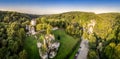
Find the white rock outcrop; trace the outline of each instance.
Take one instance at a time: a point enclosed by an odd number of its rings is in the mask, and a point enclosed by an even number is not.
[[[39,53],[41,58],[43,59],[54,58],[56,56],[58,49],[60,45],[60,43],[55,41],[55,39],[54,35],[50,34],[48,34],[44,36],[43,42],[39,42],[38,41],[37,46],[39,49]],[[45,52],[41,50],[44,48],[41,46],[46,46],[46,48],[47,48]],[[43,54],[43,52],[44,52],[44,53]]]

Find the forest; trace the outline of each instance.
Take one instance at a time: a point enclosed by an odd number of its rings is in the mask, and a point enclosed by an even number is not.
[[[79,49],[79,45],[82,39],[79,39],[84,36],[84,37],[88,38],[89,42],[89,51],[87,55],[87,59],[120,59],[120,13],[108,13],[96,14],[92,12],[86,12],[74,11],[57,14],[43,15],[35,15],[27,14],[11,11],[0,11],[0,59],[41,59],[38,52],[37,45],[38,38],[34,38],[34,36],[36,36],[40,38],[46,34],[54,34],[55,38],[56,38],[55,40],[61,44],[57,52],[57,55],[52,59],[74,59],[78,49]],[[44,31],[39,33],[39,34],[27,36],[29,35],[25,34],[29,31],[27,30],[26,29],[26,25],[30,25],[30,21],[33,19],[36,19],[36,25],[32,27],[35,27],[35,32]],[[92,34],[91,35],[88,33],[84,31],[84,29],[88,29],[87,24],[89,24],[91,20],[94,20],[96,23],[93,29],[94,30]],[[53,27],[57,27],[58,29],[54,31],[50,29],[55,28]],[[45,51],[46,47],[44,47],[43,51]]]

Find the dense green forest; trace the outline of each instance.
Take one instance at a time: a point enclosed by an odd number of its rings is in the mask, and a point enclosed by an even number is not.
[[[23,49],[23,43],[25,37],[26,37],[25,33],[26,34],[25,30],[24,27],[25,29],[25,24],[29,23],[30,19],[31,18],[27,15],[21,13],[15,12],[0,11],[0,59],[23,59],[23,57],[27,55],[26,51]]]
[[[84,28],[87,28],[87,24],[89,24],[91,20],[95,20],[96,24],[94,28],[93,34],[89,37],[89,48],[88,59],[120,59],[120,13],[109,13],[97,14],[90,12],[78,12],[80,11],[68,12],[59,14],[47,15],[41,15],[43,16],[35,15],[25,14],[16,12],[0,11],[0,59],[27,59],[30,57],[32,50],[26,50],[28,49],[32,46],[35,46],[33,42],[30,47],[28,44],[33,41],[31,41],[26,43],[27,40],[28,42],[30,37],[26,36],[27,30],[25,29],[26,25],[29,25],[32,18],[35,18],[37,22],[37,23],[36,27],[35,25],[36,31],[44,30],[43,29],[47,31],[43,34],[52,33],[54,34],[58,41],[60,41],[61,44],[60,49],[58,52],[58,55],[54,58],[61,59],[70,59],[74,58],[74,56],[72,57],[69,56],[75,55],[75,51],[79,48],[76,47],[79,46],[80,40],[77,39],[83,36],[83,34],[86,38],[88,35],[89,34],[83,33]],[[59,29],[58,31],[54,31],[52,32],[50,29],[56,27],[60,28]],[[68,48],[68,43],[71,46],[69,47]],[[28,48],[24,47],[27,45]],[[66,51],[64,55],[64,51],[65,50]],[[34,55],[39,55],[35,52],[36,54]],[[31,56],[31,58],[35,58],[34,57]],[[65,45],[66,47],[66,48],[64,47]],[[31,51],[31,52],[29,52],[27,51]],[[39,34],[38,36],[40,36]],[[30,40],[32,40],[31,38]],[[61,49],[65,49],[63,50]],[[39,56],[38,58],[40,58]],[[63,33],[60,33],[61,32]],[[60,39],[62,40],[59,40]],[[69,41],[70,40],[72,41]],[[37,59],[37,56],[36,58]]]

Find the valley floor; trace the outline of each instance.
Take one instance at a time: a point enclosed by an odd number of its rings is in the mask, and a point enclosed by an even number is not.
[[[57,54],[55,58],[53,59],[61,59],[68,58],[66,56],[73,54],[74,55],[75,54],[73,48],[75,47],[79,40],[79,38],[75,38],[67,34],[64,30],[60,29],[56,30],[55,30],[52,32],[55,36],[56,40],[60,42],[61,44],[61,46],[60,46]],[[28,59],[40,59],[38,49],[36,45],[37,41],[37,39],[36,39],[32,36],[30,36],[26,38],[24,43],[24,47],[28,54]],[[73,56],[71,57],[69,58],[72,59],[75,57]],[[58,35],[60,38],[61,39],[58,39]]]

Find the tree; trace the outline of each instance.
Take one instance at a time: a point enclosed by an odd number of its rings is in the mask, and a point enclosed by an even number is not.
[[[105,47],[105,50],[104,51],[107,58],[108,56],[108,59],[115,59],[115,48],[116,44],[112,42],[113,43],[111,43]]]
[[[2,42],[2,46],[4,46],[4,48],[7,44],[7,40],[3,39]]]
[[[16,36],[17,33],[16,32],[19,28],[19,26],[17,22],[12,22],[14,23],[11,23],[7,29],[7,34],[9,37],[13,37]]]
[[[0,59],[4,58],[3,57],[2,49],[0,49]]]
[[[41,18],[41,23],[45,23],[46,22],[46,18],[44,17]]]
[[[47,27],[46,33],[49,34],[51,33],[52,26],[48,24]]]
[[[120,59],[120,42],[115,48],[115,57],[116,55],[115,59]]]
[[[37,24],[36,29],[37,31],[44,30],[47,28],[47,24],[43,23],[45,24]]]
[[[21,39],[25,38],[26,34],[25,36],[25,32],[24,28],[20,28],[18,31],[18,37]]]
[[[19,55],[19,59],[27,59],[27,54],[26,50],[24,50],[20,52]]]
[[[9,18],[10,20],[9,16],[5,16],[4,18],[4,22],[9,22]]]
[[[8,47],[10,50],[10,52],[14,52],[14,48],[13,44],[14,46],[14,42],[11,38],[11,40],[8,40]]]
[[[16,40],[14,44],[13,43],[14,53],[16,53],[17,52],[19,48],[18,43]]]
[[[97,59],[97,55],[95,51],[91,50],[90,50],[88,54],[88,59]]]
[[[112,48],[115,48],[116,44],[113,42],[112,42],[108,45]]]
[[[24,32],[25,25],[29,23],[30,17],[28,15],[20,13],[15,12],[11,12],[7,11],[9,12],[3,11],[5,12],[1,11],[3,12],[0,11],[0,59],[18,59],[19,57],[18,58],[20,51],[24,50],[23,49],[23,45],[21,44],[23,44],[23,40],[21,40],[25,38],[25,30]]]
[[[43,35],[42,34],[39,38],[39,41],[43,44],[44,43],[44,39],[45,39]]]
[[[42,24],[37,24],[36,29],[37,31],[41,30]]]

